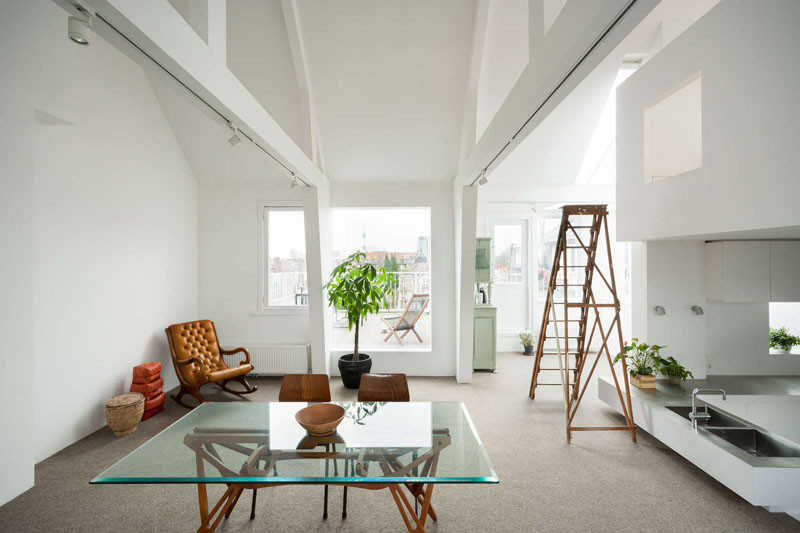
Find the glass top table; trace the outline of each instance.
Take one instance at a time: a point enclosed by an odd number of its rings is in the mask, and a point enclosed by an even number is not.
[[[335,433],[322,437],[311,436],[295,421],[295,414],[310,403],[283,403],[217,402],[202,404],[93,479],[91,484],[146,484],[179,483],[199,484],[202,531],[214,529],[223,512],[229,514],[243,488],[293,484],[318,484],[391,489],[402,515],[403,486],[411,492],[415,505],[404,503],[412,517],[403,516],[410,531],[422,531],[433,484],[448,483],[492,484],[499,481],[464,404],[456,402],[334,402],[346,409],[346,414]],[[205,484],[227,484],[229,488],[218,506],[220,514],[212,525],[213,513],[205,509]],[[422,502],[424,512],[419,516],[410,511]]]

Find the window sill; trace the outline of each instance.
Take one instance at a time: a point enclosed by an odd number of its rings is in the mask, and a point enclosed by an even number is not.
[[[267,309],[255,310],[250,311],[251,316],[308,316],[308,306],[287,306],[285,307],[271,307]]]

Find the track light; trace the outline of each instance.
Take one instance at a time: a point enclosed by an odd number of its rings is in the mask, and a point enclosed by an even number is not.
[[[654,310],[657,315],[662,316],[666,315],[666,311],[664,307],[659,305],[657,306],[655,306]]]
[[[694,313],[699,316],[704,314],[704,311],[702,307],[697,305],[693,305],[691,308]]]
[[[297,188],[300,184],[296,176],[292,175],[292,180],[290,184],[290,187],[293,189]]]
[[[478,181],[479,185],[486,185],[488,182],[488,180],[486,176],[486,170],[482,171]]]
[[[228,140],[229,146],[234,147],[241,143],[242,141],[238,134],[238,129],[233,125],[229,123],[229,127],[232,132],[232,136]]]
[[[85,0],[71,0],[68,11],[76,15],[68,17],[68,38],[72,41],[79,45],[86,46],[90,44],[92,34],[91,29],[92,23],[92,19],[95,15],[95,9]]]
[[[90,44],[91,32],[91,18],[83,19],[78,17],[70,16],[68,19],[68,38],[79,45],[86,46]]]

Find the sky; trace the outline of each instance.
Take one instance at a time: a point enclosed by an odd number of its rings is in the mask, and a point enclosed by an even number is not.
[[[397,252],[416,252],[418,248],[418,236],[430,236],[430,208],[382,208],[380,209],[332,209],[332,250],[342,255],[349,254],[361,248],[362,234],[366,230],[367,250],[383,250]]]
[[[269,210],[268,227],[268,235],[269,257],[273,257],[290,258],[292,249],[305,254],[305,240],[303,210]]]

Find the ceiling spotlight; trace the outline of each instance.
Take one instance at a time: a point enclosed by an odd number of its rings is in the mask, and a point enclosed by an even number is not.
[[[229,146],[234,147],[241,143],[242,141],[238,134],[238,130],[236,127],[229,123],[229,127],[232,132],[232,136],[228,140]]]
[[[481,173],[478,181],[479,185],[486,185],[488,182],[488,180],[486,176],[486,172],[485,170],[481,172]]]
[[[694,313],[699,316],[704,314],[704,311],[702,307],[697,305],[693,305],[691,308]]]
[[[292,180],[290,184],[290,187],[293,189],[297,188],[300,184],[296,176],[293,175]]]
[[[70,16],[68,19],[68,38],[77,44],[85,46],[90,44],[91,30],[91,17],[84,19],[78,17]]]
[[[666,311],[664,307],[659,305],[657,306],[655,306],[654,310],[657,315],[662,316],[666,315]]]

